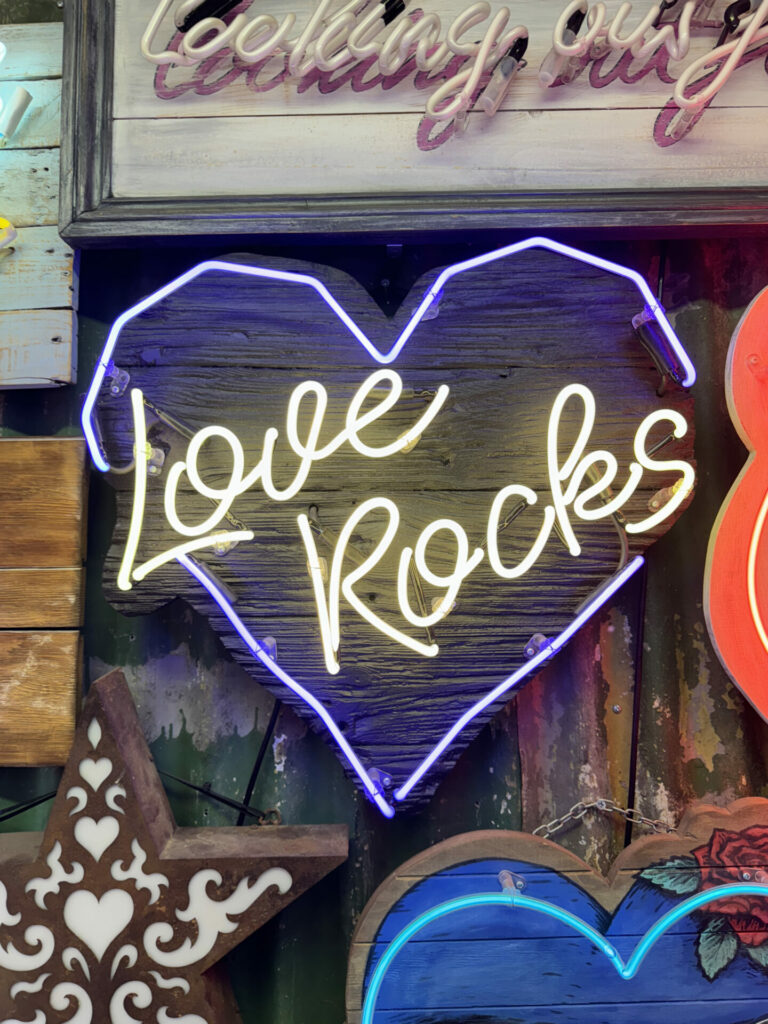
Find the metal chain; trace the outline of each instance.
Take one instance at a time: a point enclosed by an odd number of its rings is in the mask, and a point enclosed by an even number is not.
[[[642,815],[636,808],[624,808],[608,798],[599,798],[592,801],[580,801],[572,806],[568,812],[560,817],[538,827],[533,831],[533,835],[540,835],[548,838],[557,833],[571,821],[577,822],[584,818],[589,811],[597,811],[618,814],[628,822],[650,828],[656,833],[673,833],[678,832],[676,828],[659,819],[652,819]]]

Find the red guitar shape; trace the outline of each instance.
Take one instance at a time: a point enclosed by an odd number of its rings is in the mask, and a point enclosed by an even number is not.
[[[730,417],[749,452],[749,458],[722,505],[710,536],[704,586],[705,615],[712,640],[719,657],[732,679],[763,717],[768,721],[768,537],[766,531],[768,512],[768,291],[767,287],[751,303],[736,329],[731,342],[726,370],[726,392]]]

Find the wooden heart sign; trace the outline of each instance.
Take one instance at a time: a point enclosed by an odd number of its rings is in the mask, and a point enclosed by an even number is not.
[[[765,525],[768,512],[768,288],[753,300],[735,330],[729,350],[726,371],[726,392],[731,419],[749,452],[747,461],[721,507],[710,537],[704,586],[705,614],[713,644],[729,675],[761,715],[768,721],[768,548]]]
[[[764,1021],[768,999],[768,800],[749,798],[723,809],[698,805],[685,814],[677,834],[640,838],[621,853],[606,879],[557,844],[528,834],[496,830],[459,835],[436,845],[406,862],[378,888],[361,916],[351,945],[347,986],[347,1024],[406,1024],[415,1020],[455,1024],[478,1020],[492,1024],[541,1024],[563,1020],[573,1024],[653,1024],[675,1020],[727,1024]]]
[[[690,360],[644,280],[634,271],[545,239],[530,239],[426,275],[390,321],[348,276],[325,268],[243,258],[203,263],[122,313],[111,331],[84,407],[83,424],[97,467],[109,471],[118,495],[118,519],[103,578],[109,599],[121,610],[138,614],[180,595],[206,614],[235,656],[262,683],[328,732],[350,772],[387,816],[396,804],[424,800],[463,747],[522,679],[559,650],[580,625],[642,564],[641,553],[679,514],[693,487]],[[657,365],[680,384],[659,400]],[[632,329],[638,322],[647,350]]]

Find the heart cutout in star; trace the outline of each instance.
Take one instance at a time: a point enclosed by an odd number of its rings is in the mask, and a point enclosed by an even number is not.
[[[112,604],[124,612],[148,611],[181,595],[207,616],[235,658],[257,679],[331,737],[347,770],[388,815],[396,804],[422,802],[495,709],[640,567],[642,550],[669,527],[691,492],[692,404],[684,390],[672,390],[659,402],[657,361],[687,385],[694,377],[683,349],[644,281],[634,271],[537,238],[425,276],[389,321],[355,282],[339,272],[278,261],[211,260],[122,312],[112,329],[84,408],[84,426],[97,465],[130,468],[138,433],[149,440],[136,445],[143,471],[117,477],[118,521],[105,565],[104,588]],[[575,521],[572,537],[547,526],[554,473],[548,451],[552,447],[586,487],[587,462],[598,450],[618,459],[623,517]],[[301,439],[309,436],[312,402],[322,386],[328,397],[319,437],[327,452],[290,496],[269,498],[256,471],[271,435],[272,486],[284,491],[297,474],[296,449],[286,445],[293,406]],[[369,450],[405,439],[391,457],[371,458],[350,443],[331,444],[349,425],[356,400],[363,416],[396,385],[380,368],[391,367],[404,391],[385,417],[369,419],[360,437]],[[330,669],[323,607],[335,563],[346,578],[366,567],[338,600],[338,673]],[[646,470],[635,490],[623,491],[641,436],[665,449],[665,468]],[[479,558],[452,599],[435,581],[456,570],[461,535]],[[232,479],[232,453],[240,444],[251,485],[211,510]],[[422,536],[433,576],[409,568],[398,585],[403,551],[417,547]],[[499,576],[488,550],[494,539],[502,568],[535,562],[519,579]],[[199,487],[185,474],[191,433],[199,455]],[[639,534],[626,531],[661,511],[670,515]],[[653,360],[631,327],[644,307],[644,338]],[[589,430],[588,392],[594,398],[596,421]],[[582,462],[567,457],[586,438]],[[372,369],[379,384],[365,396]],[[437,400],[444,402],[432,419],[428,409]],[[178,530],[166,516],[173,506]],[[330,623],[337,604],[329,595]]]
[[[68,897],[64,906],[63,916],[67,928],[83,942],[100,962],[107,950],[131,921],[134,911],[133,901],[129,893],[120,889],[107,890],[100,898],[88,890],[78,890]]]
[[[88,815],[77,820],[74,827],[74,838],[81,846],[93,856],[94,860],[98,862],[104,853],[117,839],[120,829],[118,820],[111,816],[105,816],[97,821]]]

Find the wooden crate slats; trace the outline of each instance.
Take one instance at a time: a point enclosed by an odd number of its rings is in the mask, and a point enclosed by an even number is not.
[[[85,497],[85,445],[80,438],[0,439],[0,689],[0,765],[61,764],[66,759],[72,739],[82,672],[80,627],[83,620]]]
[[[0,388],[17,387],[30,388],[58,386],[76,381],[76,321],[73,314],[78,302],[77,267],[73,251],[59,239],[55,226],[58,222],[62,28],[61,24],[6,26],[0,33],[9,51],[0,66],[0,98],[7,102],[16,86],[23,86],[34,97],[17,130],[0,153],[0,214],[11,221],[19,233],[12,250],[0,250]]]

